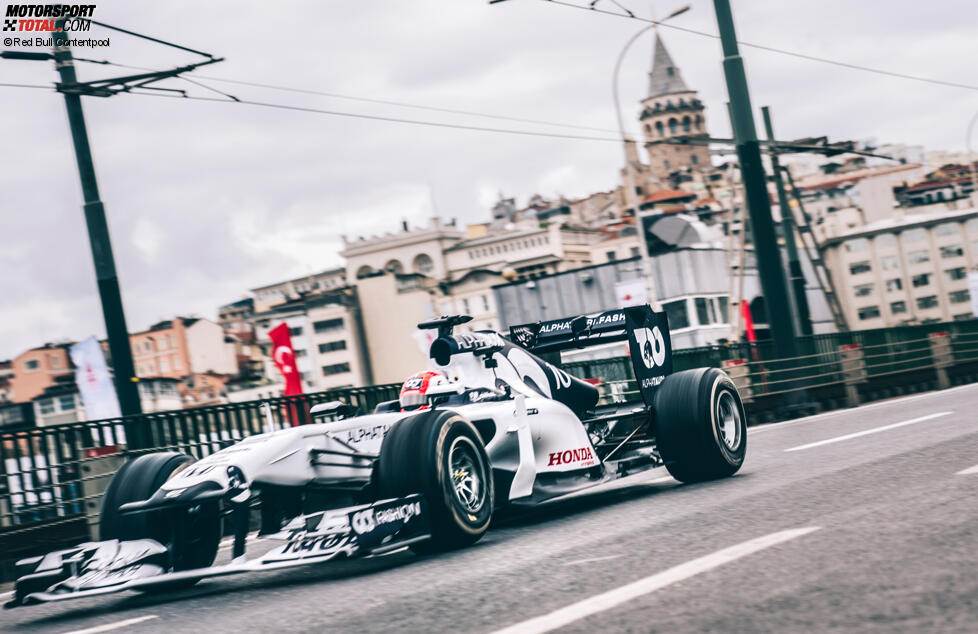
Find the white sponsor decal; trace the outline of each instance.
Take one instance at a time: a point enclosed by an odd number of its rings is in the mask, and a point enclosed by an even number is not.
[[[368,533],[376,528],[376,524],[373,509],[367,509],[353,514],[351,523],[353,530],[358,534]]]
[[[665,342],[659,327],[655,326],[651,330],[647,328],[639,328],[633,331],[640,350],[643,362],[647,368],[651,369],[664,364],[666,356]]]

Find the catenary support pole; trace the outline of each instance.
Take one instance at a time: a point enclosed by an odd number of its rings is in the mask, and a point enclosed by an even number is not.
[[[714,0],[716,15],[724,57],[723,66],[730,102],[731,121],[734,133],[747,202],[759,275],[767,310],[767,316],[776,353],[781,358],[796,356],[796,345],[784,270],[773,222],[763,166],[752,111],[743,62],[739,52],[729,0]]]
[[[77,81],[71,50],[67,45],[67,33],[57,30],[53,34],[55,64],[61,80],[58,88],[64,95],[69,123],[79,171],[84,201],[84,210],[104,317],[120,409],[123,416],[136,415],[142,412],[121,296],[104,208],[99,196],[95,172],[79,93],[71,93],[70,89]],[[143,440],[140,427],[127,430],[127,441],[129,448],[142,448]]]
[[[804,335],[812,335],[813,331],[806,291],[806,284],[802,269],[795,238],[795,223],[789,203],[781,172],[777,149],[771,148],[769,154],[782,217],[781,224],[787,258],[791,286],[798,318],[800,333]],[[769,108],[765,106],[761,108],[763,116],[766,136],[769,141],[774,141],[774,137]]]

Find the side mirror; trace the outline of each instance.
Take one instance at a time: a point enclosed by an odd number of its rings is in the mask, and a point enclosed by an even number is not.
[[[340,420],[352,417],[360,414],[359,408],[338,400],[317,404],[310,409],[310,415],[329,416],[335,417],[335,420]]]

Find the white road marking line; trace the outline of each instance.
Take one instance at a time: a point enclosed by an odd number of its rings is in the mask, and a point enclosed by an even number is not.
[[[95,634],[122,628],[137,624],[149,620],[158,618],[158,615],[147,615],[126,620],[94,627],[68,632],[64,634]]]
[[[905,396],[858,406],[853,408],[844,408],[816,414],[800,418],[774,423],[768,423],[748,428],[748,434],[751,435],[773,431],[796,424],[810,422],[824,418],[856,412],[867,409],[903,403],[909,401],[925,398],[941,396],[945,394],[972,388],[978,388],[978,383],[973,383],[940,390]]]
[[[978,464],[969,468],[967,468],[961,471],[957,472],[957,475],[965,475],[978,474]]]
[[[4,593],[0,593],[0,600],[8,599],[9,598],[13,597],[14,593],[13,591],[9,591]]]
[[[671,476],[659,477],[661,478],[654,479],[648,482],[650,484],[662,483],[667,482],[678,482]]]
[[[953,413],[953,411],[945,411],[919,417],[896,423],[849,434],[793,447],[783,450],[786,452],[798,451],[843,441],[908,425],[948,415]]]
[[[604,593],[591,597],[544,615],[498,630],[493,634],[542,634],[568,625],[583,618],[602,612],[642,596],[762,550],[818,530],[821,527],[814,526],[782,531],[756,538],[712,553]]]
[[[565,566],[570,566],[609,560],[616,559],[622,557],[622,555],[611,555],[609,556],[597,557],[581,559],[568,562],[561,565]]]

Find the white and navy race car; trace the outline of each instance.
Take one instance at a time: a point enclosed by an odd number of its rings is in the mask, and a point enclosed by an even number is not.
[[[722,371],[710,367],[673,373],[667,317],[644,306],[511,328],[509,339],[493,331],[454,333],[454,327],[471,319],[465,316],[445,317],[418,325],[438,332],[430,347],[430,368],[445,379],[427,390],[422,408],[404,412],[399,401],[384,403],[368,414],[338,401],[315,406],[312,410],[316,423],[250,437],[195,462],[185,454],[166,452],[142,455],[122,465],[105,492],[100,521],[101,541],[20,561],[12,607],[126,590],[151,591],[190,585],[203,578],[326,562],[339,556],[353,557],[377,554],[408,546],[419,552],[457,548],[474,543],[485,533],[497,508],[534,504],[660,465],[680,481],[691,482],[731,476],[742,466],[746,448],[745,413],[736,387]],[[558,358],[561,350],[626,340],[642,401],[599,407],[597,387],[571,376],[542,357]],[[250,559],[246,554],[246,537],[254,522],[260,539],[279,540],[279,546]],[[231,563],[214,566],[225,520],[235,538]]]

